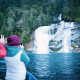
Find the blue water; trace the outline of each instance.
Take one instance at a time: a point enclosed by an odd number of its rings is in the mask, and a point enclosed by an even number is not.
[[[52,53],[50,54],[29,54],[29,56],[31,60],[30,64],[28,66],[28,71],[32,73],[33,75],[37,77],[38,80],[80,80],[80,53],[70,53],[66,54],[62,53],[54,53],[54,54]],[[5,72],[5,66],[2,62],[0,65],[0,77],[2,75],[3,77],[4,73],[3,76],[1,73],[4,72]]]

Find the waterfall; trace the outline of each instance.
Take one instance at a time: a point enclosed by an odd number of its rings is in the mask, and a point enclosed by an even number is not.
[[[35,43],[34,44],[36,45],[36,49],[35,52],[39,54],[49,53],[49,49],[48,45],[49,41],[49,36],[48,31],[50,26],[41,26],[43,27],[38,27],[40,28],[36,29],[35,34]]]
[[[68,53],[71,52],[72,49],[71,44],[72,31],[70,30],[72,30],[74,26],[74,22],[67,22],[61,21],[61,13],[58,18],[61,22],[59,23],[53,24],[49,26],[42,26],[36,29],[35,32],[35,38],[34,45],[37,46],[33,49],[36,49],[34,51],[35,53],[40,54],[48,53],[52,50],[53,53],[55,51],[59,53],[60,52]]]
[[[71,30],[73,28],[74,24],[73,22],[66,22],[62,21],[58,24],[53,24],[50,26],[42,26],[35,30],[35,43],[34,43],[36,46],[35,53],[41,53],[39,54],[49,53],[50,50],[49,50],[49,41],[52,40],[56,42],[57,43],[57,41],[62,41],[61,45],[62,45],[62,48],[58,51],[55,52],[62,52],[67,53],[71,51],[71,33],[72,35]],[[59,44],[56,44],[57,48],[60,47],[60,45]],[[50,47],[55,48],[56,48],[53,44],[51,47],[50,45]],[[57,31],[54,33],[54,31],[57,27]]]
[[[63,48],[58,52],[62,52],[69,53],[71,50],[71,34],[72,34],[71,30],[73,26],[73,23],[65,22],[64,28],[63,31],[63,35],[62,42]]]
[[[58,18],[61,22],[62,17],[61,19],[61,15],[60,13]]]

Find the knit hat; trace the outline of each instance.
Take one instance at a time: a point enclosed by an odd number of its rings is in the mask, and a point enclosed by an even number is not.
[[[21,42],[19,37],[16,35],[12,35],[8,37],[7,40],[7,44],[11,46],[19,46]]]

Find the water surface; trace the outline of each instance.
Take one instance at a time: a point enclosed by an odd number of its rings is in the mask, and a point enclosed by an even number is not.
[[[38,78],[38,80],[80,80],[80,54],[78,53],[67,53],[69,54],[65,53],[67,54],[61,53],[54,53],[54,54],[52,53],[50,54],[29,54],[29,56],[31,60],[30,64],[28,66],[28,71],[32,73],[32,74]],[[0,77],[3,76],[4,76],[5,72],[5,67],[4,62],[1,61],[0,64]]]
[[[30,65],[28,66],[30,66],[29,69],[38,79],[39,80],[80,80],[80,54],[78,53],[71,53],[67,54],[61,53],[56,53],[52,54],[43,54],[39,55],[41,54],[32,55],[34,54],[30,55],[31,61]]]

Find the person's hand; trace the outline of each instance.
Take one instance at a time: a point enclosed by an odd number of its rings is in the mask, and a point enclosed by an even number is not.
[[[0,43],[1,43],[5,44],[4,39],[4,35],[1,35],[0,39]]]
[[[19,46],[21,46],[21,48],[24,48],[23,44]]]

